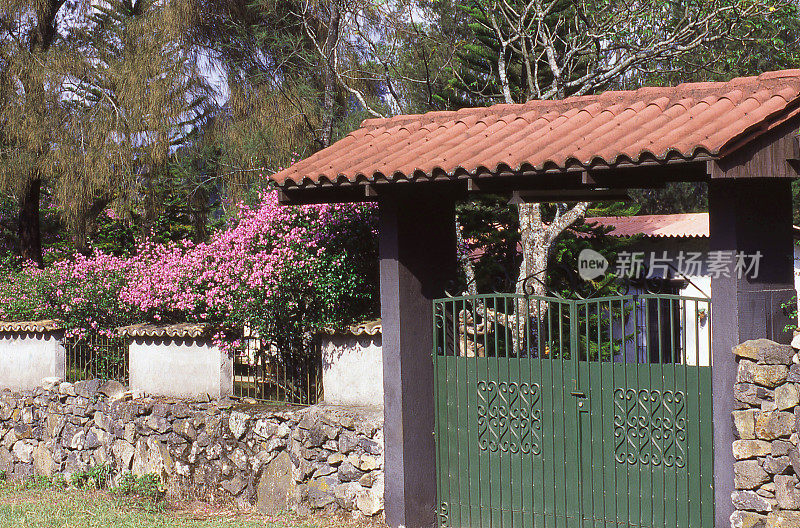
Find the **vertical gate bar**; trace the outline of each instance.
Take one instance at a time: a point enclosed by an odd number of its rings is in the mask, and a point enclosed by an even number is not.
[[[480,515],[481,496],[480,455],[480,446],[478,442],[475,442],[475,448],[477,451],[474,456],[475,460],[470,459],[469,466],[470,489],[474,484],[477,504],[477,519],[473,519],[473,511],[476,506],[470,499],[470,528],[481,528]],[[477,412],[478,397],[476,393],[478,380],[479,350],[480,345],[479,341],[480,335],[477,332],[474,337],[475,351],[475,356],[474,361],[475,367],[474,384],[468,383],[470,394],[470,398],[475,397],[475,406],[469,408],[470,417],[469,421],[468,434],[469,442],[472,443],[473,439],[477,439],[478,435],[477,425],[474,416]],[[475,297],[471,305],[472,309],[473,320],[476,325],[476,333],[479,312],[478,306],[480,302],[480,297]],[[482,319],[484,335],[488,330],[487,321],[484,316]],[[477,480],[473,479],[473,472],[477,472]]]
[[[554,409],[550,416],[551,426],[550,430],[553,437],[553,450],[551,457],[553,464],[553,518],[556,526],[558,526],[558,482],[564,483],[563,475],[559,480],[558,470],[559,466],[556,462],[557,451],[556,450],[556,414]],[[559,358],[563,357],[564,351],[564,339],[562,331],[563,306],[560,302],[555,305],[558,306],[558,319],[556,320],[558,336],[558,354]],[[551,378],[555,381],[555,374],[556,358],[553,356],[555,345],[549,355],[550,359]],[[550,341],[555,344],[555,340],[553,337],[553,318],[547,313],[547,323],[549,330]],[[551,383],[551,392],[550,397],[552,402],[551,406],[555,408],[556,394],[556,383]],[[562,364],[561,379],[562,383],[557,385],[562,386],[564,381],[563,364],[563,359]],[[566,502],[564,506],[565,524],[566,522]],[[563,410],[562,412],[562,421],[563,419]]]
[[[688,329],[690,328],[687,316],[687,308],[688,300],[681,303],[681,319],[683,322],[684,328],[681,336],[682,346],[681,366],[684,373],[688,362]],[[678,467],[676,460],[675,471],[675,504],[678,504],[680,477],[681,468]],[[673,381],[674,395],[677,395],[679,384],[679,374],[675,371]],[[673,424],[673,435],[675,436],[676,454],[678,453],[677,444],[677,409],[676,407],[675,420]],[[676,510],[675,517],[677,523],[681,512]],[[678,367],[674,367],[674,370]]]
[[[548,509],[547,500],[547,488],[546,475],[544,470],[545,466],[546,440],[546,429],[544,423],[545,397],[545,388],[543,368],[543,362],[544,346],[542,340],[542,324],[541,305],[537,302],[535,311],[536,313],[536,345],[539,367],[539,377],[542,405],[541,435],[541,469],[540,484],[542,500],[541,507],[542,517],[544,521],[542,526],[546,528],[547,524]],[[551,421],[553,416],[552,401],[552,397],[550,397],[550,411]],[[552,472],[548,472],[551,476],[553,483],[555,483],[554,466]],[[550,376],[551,380],[551,386],[548,395],[552,395],[552,376]],[[526,297],[526,304],[530,305],[530,300]],[[547,337],[548,341],[550,337],[549,332]],[[551,423],[550,433],[553,429]]]
[[[469,306],[468,301],[472,303],[471,297],[462,299],[462,309],[464,320],[464,330],[465,352],[464,357],[459,359],[459,364],[462,365],[463,375],[459,392],[459,399],[464,422],[463,429],[460,433],[466,456],[463,466],[464,482],[461,487],[461,506],[462,518],[466,515],[468,526],[473,527],[472,516],[471,468],[472,462],[470,455],[471,434],[470,436],[471,408],[470,404],[471,392],[471,387],[469,383],[469,370],[470,364],[477,355],[477,348],[474,340],[477,330],[477,320],[469,318]],[[470,336],[472,337],[472,357],[469,357],[468,349]],[[464,491],[466,491],[466,503],[464,503]],[[471,321],[468,326],[467,321]]]
[[[495,506],[492,511],[491,522],[492,528],[503,528],[503,507],[504,503],[502,491],[502,451],[498,449],[495,453],[495,460],[490,456],[490,465],[492,490],[495,495]],[[494,334],[494,355],[493,368],[490,367],[490,371],[489,380],[493,376],[497,377],[499,370],[499,359],[501,352],[499,342],[501,327],[501,317],[498,300],[498,297],[494,297],[492,301],[494,313],[498,320],[498,326]]]
[[[448,355],[448,349],[445,349],[445,371],[446,405],[445,407],[447,430],[454,429],[456,446],[457,450],[458,432],[457,428],[452,428],[452,399],[453,385],[451,364],[457,359],[459,352],[457,348],[459,345],[457,322],[458,315],[455,301],[448,300],[447,303],[452,323],[451,336],[453,355],[452,357]],[[454,477],[453,473],[454,469],[458,474],[458,456],[453,457],[453,434],[448,434],[447,457],[448,474],[447,483],[447,504],[446,508],[448,523],[452,527],[455,510],[453,503],[453,483]]]
[[[584,315],[586,323],[586,357],[587,373],[585,385],[578,388],[586,394],[590,394],[591,388],[591,353],[590,346],[591,338],[590,334],[591,330],[590,323],[590,303],[583,303],[581,306],[585,313]],[[585,398],[587,402],[583,404],[589,406],[588,415],[588,422],[589,474],[590,483],[593,487],[594,481],[593,458],[593,436],[591,414],[591,403],[590,398]],[[585,455],[582,451],[584,444],[584,435],[587,433],[583,431],[583,417],[581,411],[578,414],[580,436],[578,440],[581,451],[581,458],[584,459]],[[595,518],[595,512],[594,495],[588,487],[588,494],[590,509],[590,518]],[[580,373],[581,365],[579,356],[576,361],[578,370]],[[581,527],[585,524],[585,519],[581,519]],[[582,491],[586,493],[587,489],[585,487]],[[584,475],[580,475],[582,481]]]
[[[512,304],[515,316],[515,328],[514,341],[517,345],[516,348],[517,372],[520,379],[523,379],[522,358],[522,352],[524,348],[524,340],[520,334],[520,315],[521,307],[516,296],[512,298]],[[523,443],[521,443],[520,450],[519,464],[520,500],[520,526],[525,527],[525,515],[526,509],[525,492],[527,487],[527,483],[524,477],[524,458]],[[529,408],[527,409],[528,417],[528,426],[529,434],[532,435],[530,416],[530,408],[532,380],[528,377],[527,380]],[[520,433],[521,439],[524,432],[524,431]]]
[[[595,488],[598,493],[592,492],[593,502],[593,518],[598,517],[595,507],[595,500],[600,504],[602,511],[603,518],[605,521],[605,507],[604,496],[605,492],[602,466],[602,448],[600,448],[597,459],[599,463],[599,467],[595,467],[594,456],[598,439],[596,434],[594,414],[594,406],[592,395],[591,370],[593,366],[591,360],[587,360],[587,364],[589,371],[587,389],[588,403],[589,407],[588,412],[588,418],[590,426],[590,436],[593,456],[591,466],[592,481],[597,482],[599,476],[599,487]],[[598,375],[602,374],[602,359],[603,341],[601,329],[601,306],[600,301],[595,301],[594,305],[596,322],[596,332],[598,345],[597,350],[597,356],[595,362],[598,368]],[[599,439],[602,446],[603,431],[601,421]],[[602,400],[600,400],[600,412],[602,416]],[[597,525],[598,521],[594,520],[591,525]],[[600,391],[596,391],[597,396],[601,395]]]
[[[702,482],[702,460],[700,452],[700,448],[701,442],[698,434],[696,446],[696,450],[699,455],[696,468],[691,462],[690,454],[694,449],[694,438],[689,434],[688,423],[687,425],[687,461],[686,465],[689,477],[687,481],[691,493],[695,491],[694,484],[695,480]],[[699,488],[698,487],[696,497],[690,494],[690,526],[702,526],[702,515],[703,507],[701,497]],[[699,375],[699,334],[695,333],[695,360],[690,376],[687,367],[687,381],[684,389],[687,394],[693,394],[689,384],[694,382],[695,373]],[[689,407],[691,402],[687,401],[687,415],[692,422],[699,419],[699,383],[695,388],[694,394],[698,404],[694,410]],[[699,302],[695,300],[695,313],[697,313],[699,306]]]
[[[501,479],[506,478],[505,489],[507,490],[505,505],[503,528],[514,525],[515,499],[513,473],[513,434],[510,442],[508,451],[504,452],[503,462],[505,466],[501,465]],[[513,383],[511,374],[510,363],[510,351],[509,346],[510,328],[508,308],[507,302],[508,300],[507,294],[502,296],[504,325],[503,340],[501,344],[503,352],[502,360],[498,366],[498,372],[501,379],[508,380],[510,391],[510,384]],[[511,409],[510,398],[508,411],[510,415]],[[505,521],[510,518],[510,522]]]
[[[504,453],[506,457],[501,456],[500,476],[501,480],[506,476],[505,489],[509,493],[501,493],[506,498],[503,518],[502,527],[505,528],[510,524],[505,519],[510,518],[510,522],[511,528],[513,528],[514,520],[514,493],[512,463],[512,448],[510,443],[509,450]],[[510,388],[511,378],[509,364],[510,360],[508,343],[509,333],[509,319],[507,303],[507,296],[502,296],[504,320],[504,329],[502,347],[503,353],[502,362],[498,357],[498,375],[500,379],[507,380]],[[509,404],[508,413],[511,411],[509,398]],[[503,468],[503,461],[507,467]]]
[[[516,366],[516,376],[520,381],[520,397],[522,394],[522,388],[524,383],[526,383],[522,370],[521,356],[523,344],[519,337],[519,308],[515,297],[509,296],[514,316],[512,320],[514,327],[514,332],[511,343],[512,351],[516,357],[514,363]],[[514,522],[519,526],[524,527],[525,511],[525,498],[526,486],[524,485],[523,468],[523,460],[525,456],[523,449],[524,444],[523,439],[524,430],[520,429],[520,444],[519,457],[513,457],[512,472],[516,473],[518,468],[519,478],[519,509]],[[530,388],[529,380],[527,380],[528,388]],[[521,403],[525,400],[520,399]]]
[[[558,326],[559,342],[559,359],[561,368],[560,372],[562,381],[558,386],[564,387],[565,380],[564,369],[563,324],[563,313],[561,303],[558,304],[559,310]],[[563,490],[565,525],[568,514],[568,505],[566,483],[566,471],[565,467],[561,477],[561,482]],[[561,401],[561,411],[562,439],[566,439],[565,420],[564,390],[559,390]],[[559,470],[564,466],[559,464]]]
[[[580,354],[578,333],[580,330],[580,324],[577,315],[577,306],[576,301],[568,300],[569,314],[570,361],[572,368],[572,372],[574,379],[573,387],[576,391],[580,386],[580,378],[577,360]],[[584,517],[583,498],[583,486],[582,484],[583,466],[581,447],[581,426],[580,413],[578,407],[571,400],[570,405],[574,414],[576,428],[575,432],[578,437],[575,445],[577,450],[577,473],[578,477],[577,482],[577,513],[579,526],[582,526]],[[566,415],[567,411],[565,390],[562,390],[562,407]],[[566,424],[566,419],[563,423],[565,428],[564,433],[564,438],[567,439]]]
[[[597,502],[602,506],[603,516],[605,520],[604,487],[602,465],[602,449],[598,454],[597,460],[600,464],[598,468],[595,465],[595,453],[598,440],[594,417],[594,406],[592,395],[592,381],[591,371],[593,364],[590,358],[587,358],[587,366],[589,370],[587,377],[587,385],[588,417],[590,428],[590,434],[592,454],[590,469],[592,476],[592,482],[597,482],[599,476],[600,483],[597,489],[598,493],[591,492],[593,503],[592,516],[597,519],[598,515],[597,510],[602,509],[596,507]],[[602,359],[603,341],[601,329],[601,321],[600,302],[595,300],[594,307],[594,316],[596,319],[596,333],[598,345],[595,361],[599,373],[602,368]],[[602,440],[602,423],[601,425],[599,439]],[[592,522],[593,526],[597,524],[596,520]],[[601,395],[598,390],[596,394]]]
[[[626,495],[625,500],[627,511],[627,523],[631,524],[633,520],[631,508],[631,492],[632,484],[631,471],[632,465],[630,462],[631,454],[633,450],[633,443],[630,437],[631,419],[636,420],[633,414],[634,410],[629,410],[630,402],[628,400],[630,395],[633,378],[632,374],[637,367],[640,356],[640,345],[639,322],[641,307],[641,302],[637,295],[633,300],[634,328],[633,332],[634,344],[633,364],[628,364],[627,359],[623,371],[623,392],[624,414],[623,418],[625,426],[625,449],[623,450],[626,485]],[[636,403],[634,398],[632,404]]]
[[[462,396],[461,391],[461,366],[468,353],[466,339],[468,329],[463,301],[459,308],[459,301],[453,300],[453,306],[456,313],[454,324],[458,332],[454,336],[458,341],[458,346],[453,362],[455,374],[455,395],[454,402],[456,438],[456,462],[457,468],[455,481],[456,497],[455,506],[451,503],[450,508],[451,516],[458,510],[456,526],[464,526],[462,519],[462,503],[463,499],[462,474],[462,468],[465,461],[462,453],[463,431],[461,425],[461,408],[460,401]]]
[[[681,356],[684,352],[680,342],[680,336],[686,332],[685,325],[682,321],[681,315],[685,309],[685,299],[681,298],[676,300],[676,309],[671,310],[673,325],[671,333],[672,337],[672,393],[673,405],[671,429],[670,433],[674,442],[674,450],[677,454],[677,444],[678,440],[675,431],[677,416],[677,411],[674,402],[677,392],[676,375],[676,366]],[[670,476],[673,480],[673,485],[677,494],[678,478],[678,468],[673,464]],[[672,517],[668,519],[665,515],[664,528],[668,528],[670,522],[677,525],[677,509]],[[679,333],[676,340],[676,332],[680,332]],[[665,502],[667,495],[665,491]],[[677,500],[675,504],[677,508]]]
[[[531,407],[529,413],[530,426],[531,430],[530,471],[530,513],[529,517],[530,521],[529,525],[522,525],[527,527],[534,528],[537,521],[535,499],[537,473],[535,469],[536,452],[536,446],[535,425],[534,421],[535,415],[535,404],[533,396],[533,391],[537,384],[533,372],[532,344],[530,337],[531,333],[530,324],[530,308],[524,297],[520,296],[516,301],[524,306],[523,331],[524,333],[523,337],[525,345],[531,394]],[[537,388],[536,393],[541,400],[541,389]]]
[[[670,363],[674,366],[675,356],[674,331],[676,299],[672,297],[667,297],[665,301],[667,305],[666,314],[666,329],[669,333],[665,341],[664,347],[666,350],[667,357],[663,358],[659,366],[661,378],[661,383],[659,387],[661,394],[661,470],[661,504],[660,508],[661,520],[664,522],[668,515],[666,498],[667,492],[669,475],[667,471],[666,460],[668,445],[665,438],[668,433],[665,425],[667,420],[669,420],[667,409],[665,405],[665,395],[668,389],[668,367]]]
[[[650,448],[652,453],[652,442],[650,426],[649,406],[641,405],[642,383],[642,368],[647,368],[648,382],[651,366],[652,342],[650,333],[651,325],[651,320],[650,316],[652,299],[645,296],[645,324],[646,350],[642,364],[637,367],[637,386],[640,406],[638,411],[649,414],[643,417],[647,426],[647,435],[650,442]],[[640,490],[643,482],[649,480],[650,511],[652,512],[653,506],[652,479],[652,470],[645,471],[642,461],[643,449],[647,446],[643,442],[640,433],[639,459],[638,463]],[[646,515],[641,506],[639,512],[639,525],[641,526],[645,520]],[[652,468],[652,456],[647,458]],[[649,400],[650,393],[648,389],[647,396],[647,400]],[[639,422],[641,434],[642,418]],[[642,501],[642,505],[646,504],[646,501]],[[649,479],[645,477],[646,473]]]
[[[704,497],[710,500],[701,500],[701,504],[707,506],[701,510],[701,525],[712,523],[714,518],[713,499],[713,452],[713,428],[709,427],[703,428],[702,425],[712,423],[714,399],[708,394],[709,405],[702,408],[702,414],[698,413],[698,426],[700,449],[701,481],[701,499]],[[698,392],[698,402],[706,396],[706,388],[710,386],[705,381],[711,369],[697,366]]]
[[[492,478],[493,474],[491,464],[491,454],[485,450],[484,453],[487,463],[486,472],[487,474],[485,479],[488,487],[488,500],[489,504],[488,511],[488,527],[493,528],[494,514],[493,504],[496,502],[493,497],[495,488]],[[484,362],[485,368],[485,380],[489,380],[489,363],[490,359],[489,352],[489,337],[487,333],[485,337],[486,358]],[[495,318],[492,335],[498,332],[497,327],[499,323],[495,311],[494,320]],[[487,314],[489,309],[488,305],[489,299],[484,298],[484,308]],[[494,309],[494,303],[492,303],[492,309]],[[494,354],[498,353],[494,349]],[[489,433],[488,428],[486,433]]]
[[[474,484],[472,472],[473,470],[473,458],[470,454],[470,447],[473,437],[472,433],[473,415],[476,411],[471,404],[471,400],[473,393],[473,386],[470,382],[470,365],[478,360],[478,320],[475,313],[475,306],[477,298],[471,296],[468,310],[466,301],[465,299],[464,306],[465,320],[470,311],[472,312],[473,338],[473,361],[471,362],[465,357],[465,376],[464,384],[466,415],[466,435],[467,457],[466,467],[467,485],[467,503],[468,519],[470,528],[477,528],[473,518],[473,497],[472,488]]]
[[[522,493],[522,487],[516,483],[515,474],[515,466],[522,454],[520,449],[518,454],[509,449],[508,469],[510,494],[511,500],[511,524],[512,528],[520,523],[518,521],[518,516],[520,504],[518,493]],[[519,371],[513,373],[513,354],[518,353],[514,346],[515,339],[513,335],[507,335],[513,331],[514,317],[509,318],[509,305],[508,307],[509,296],[504,296],[504,309],[506,314],[507,330],[506,342],[505,346],[507,359],[504,366],[510,380],[515,380],[518,386],[517,391],[521,390],[521,380],[519,376]],[[512,411],[511,404],[509,404],[509,415]]]
[[[687,496],[686,517],[686,526],[690,527],[695,523],[692,523],[692,513],[694,500],[691,494],[691,480],[693,475],[692,466],[689,460],[689,449],[691,449],[691,441],[687,441],[686,445],[687,449],[685,465],[686,473],[686,492]],[[687,358],[687,363],[684,367],[684,383],[683,390],[689,395],[688,370],[689,370],[688,357]],[[698,353],[697,354],[699,340],[697,334],[695,334],[695,363],[697,363]],[[690,416],[689,402],[687,400],[686,413]],[[696,314],[698,306],[697,300],[694,303],[694,313]],[[687,434],[687,440],[689,439]]]
[[[500,495],[500,528],[506,528],[506,514],[508,507],[508,501],[509,497],[504,493],[504,485],[503,472],[503,466],[504,458],[502,449],[498,449],[499,466],[497,471]],[[501,369],[501,353],[507,355],[507,350],[504,350],[500,341],[499,331],[496,336],[495,374],[499,380]],[[503,338],[507,338],[507,315],[502,311],[504,317]],[[498,312],[500,308],[498,301],[501,297],[495,299],[495,308]]]
[[[441,479],[442,466],[440,453],[441,445],[441,426],[439,414],[441,406],[439,392],[439,374],[438,353],[437,349],[439,341],[438,321],[437,320],[438,309],[441,304],[440,300],[434,300],[432,308],[432,317],[433,339],[432,358],[434,382],[434,438],[436,473],[436,523],[438,527],[442,528],[442,523],[440,507],[442,494],[441,487]]]
[[[658,361],[658,365],[648,365],[648,386],[650,410],[649,422],[650,426],[650,447],[654,456],[659,450],[656,446],[653,437],[653,425],[652,421],[656,418],[655,414],[657,401],[653,401],[653,372],[655,368],[661,369],[664,361],[663,339],[663,320],[662,316],[663,298],[656,297],[655,302],[657,327]],[[657,468],[651,455],[651,470],[649,471],[651,483],[651,515],[650,526],[655,527],[657,501],[656,500],[656,486]],[[658,389],[661,397],[663,400],[663,384]],[[663,465],[663,453],[661,453]],[[657,380],[657,371],[656,373],[656,382]]]
[[[713,427],[708,430],[710,443],[709,446],[711,450],[707,457],[711,472],[711,496],[714,497],[713,480],[713,457],[714,435],[714,430]],[[711,312],[711,303],[710,299],[707,303],[707,311],[709,315],[707,319],[709,327],[708,336],[709,364],[708,375],[710,378],[710,369],[713,365],[713,356],[711,353],[711,327],[712,323]],[[715,504],[713,500],[708,500],[709,515],[710,519],[715,519]],[[709,398],[708,415],[710,421],[713,416],[714,400],[713,398]]]
[[[613,300],[608,300],[608,307],[609,353],[609,363],[608,367],[611,372],[611,386],[607,388],[605,383],[603,383],[603,367],[601,363],[600,385],[601,393],[605,387],[605,392],[603,392],[601,402],[601,422],[604,424],[611,423],[613,432],[613,409],[614,385],[613,381],[614,363],[614,343],[613,322],[614,318],[613,313]],[[606,434],[603,434],[603,474],[604,490],[611,487],[606,485],[606,473],[613,484],[613,504],[614,525],[618,527],[619,523],[617,513],[616,502],[617,498],[616,475],[616,462],[614,459],[613,443],[609,452],[606,447],[605,440]],[[606,394],[609,388],[611,389],[611,408],[612,422],[608,422],[605,415],[606,409]],[[604,512],[605,521],[604,526],[607,527],[609,519],[607,508]],[[608,503],[608,495],[605,493],[604,504]],[[608,472],[608,464],[610,464],[612,471]]]

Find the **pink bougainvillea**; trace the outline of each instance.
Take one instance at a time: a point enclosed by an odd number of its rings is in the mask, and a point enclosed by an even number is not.
[[[138,322],[204,322],[218,328],[217,339],[233,343],[233,335],[246,327],[292,346],[303,334],[323,325],[338,326],[369,315],[376,310],[377,262],[375,257],[376,213],[370,205],[327,205],[292,207],[279,206],[275,192],[264,193],[259,207],[240,206],[233,227],[215,234],[207,243],[184,241],[161,245],[142,240],[134,257],[122,258],[99,252],[90,257],[78,255],[58,262],[43,271],[30,267],[14,273],[6,271],[0,282],[0,319],[53,318],[64,320],[73,336],[107,332],[118,326]]]

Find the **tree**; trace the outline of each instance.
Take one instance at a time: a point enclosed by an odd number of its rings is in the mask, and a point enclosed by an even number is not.
[[[54,43],[58,43],[57,18],[66,0],[27,1],[23,0],[1,0],[0,5],[0,65],[0,146],[0,187],[12,194],[18,205],[16,236],[20,254],[41,266],[42,260],[39,215],[39,204],[42,182],[51,175],[51,141],[60,123],[60,105],[61,85],[59,75],[54,73],[58,58],[57,53],[51,53]]]
[[[780,0],[739,0],[626,2],[603,0],[471,0],[462,7],[469,16],[472,39],[463,49],[460,63],[453,71],[452,92],[445,92],[444,100],[517,103],[533,99],[554,99],[591,93],[612,87],[635,87],[666,64],[674,67],[712,47],[727,50],[771,41],[777,29],[770,29],[761,21],[768,16],[792,17],[797,9],[791,2]],[[563,231],[586,214],[588,203],[546,205],[537,203],[518,205],[519,224],[523,257],[517,278],[516,291],[522,293],[526,277],[546,272],[554,242]],[[533,294],[545,294],[545,281],[534,281]],[[720,53],[720,60],[729,59],[731,55]]]
[[[161,170],[192,127],[204,114],[208,88],[183,34],[183,21],[190,4],[181,0],[158,3],[152,0],[118,0],[78,11],[63,2],[4,0],[6,13],[0,59],[7,64],[0,82],[0,134],[6,146],[0,155],[0,186],[13,192],[19,203],[18,241],[21,255],[42,265],[39,213],[41,184],[48,184],[79,249],[85,250],[87,223],[114,201],[122,211],[138,206],[152,176]]]
[[[188,5],[179,0],[162,4],[153,0],[114,0],[108,4],[96,7],[87,24],[74,27],[69,33],[72,55],[68,66],[69,98],[63,102],[67,116],[64,140],[59,142],[59,173],[56,182],[56,197],[76,235],[76,248],[85,250],[87,222],[93,219],[113,201],[117,210],[126,213],[139,209],[144,220],[152,217],[153,205],[148,199],[161,181],[174,175],[168,169],[178,147],[185,144],[195,128],[201,124],[208,109],[210,89],[185,36],[185,25],[181,22]]]

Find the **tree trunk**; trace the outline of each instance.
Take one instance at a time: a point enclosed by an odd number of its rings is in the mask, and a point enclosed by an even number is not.
[[[541,216],[541,204],[519,204],[518,210],[522,251],[522,259],[516,285],[516,293],[540,296],[546,295],[546,273],[552,242],[550,231]]]
[[[463,238],[463,234],[460,222],[456,213],[455,224],[456,237],[458,256],[459,262],[465,275],[466,283],[466,295],[477,295],[478,293],[474,267],[469,254],[469,250]]]
[[[322,136],[321,139],[322,147],[324,148],[330,145],[332,140],[333,124],[335,108],[335,99],[337,83],[336,69],[336,46],[339,38],[340,12],[338,1],[334,0],[331,6],[331,10],[328,30],[323,49],[326,64],[323,109]]]
[[[20,208],[18,217],[17,232],[18,247],[21,257],[32,260],[39,268],[43,267],[43,257],[41,244],[40,221],[40,203],[41,182],[40,175],[34,173],[26,189],[20,199]],[[58,12],[66,0],[46,0],[35,4],[35,21],[28,36],[28,49],[32,55],[45,55],[49,49],[56,35],[56,28],[55,21]],[[39,80],[32,81],[30,76],[22,75],[22,81],[30,109],[44,109],[43,99],[44,87]],[[44,62],[36,60],[38,65]],[[43,152],[36,152],[40,157]]]
[[[17,229],[18,248],[21,256],[32,261],[39,267],[43,267],[43,259],[40,230],[40,203],[41,181],[37,176],[30,183],[28,188],[24,193],[20,200],[20,206]]]

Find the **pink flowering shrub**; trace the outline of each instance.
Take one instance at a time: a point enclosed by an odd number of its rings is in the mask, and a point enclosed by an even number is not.
[[[275,192],[262,195],[262,203],[258,208],[240,207],[235,227],[216,233],[208,243],[181,242],[162,244],[142,242],[136,254],[125,259],[98,252],[91,257],[75,256],[43,270],[28,268],[15,272],[5,270],[0,278],[0,319],[56,318],[64,321],[70,333],[77,338],[89,333],[107,333],[118,326],[140,322],[168,323],[183,322],[207,323],[218,329],[216,340],[235,347],[244,327],[272,341],[283,351],[301,351],[308,335],[323,327],[340,327],[377,313],[376,210],[370,205],[329,205],[289,207],[279,206]]]

